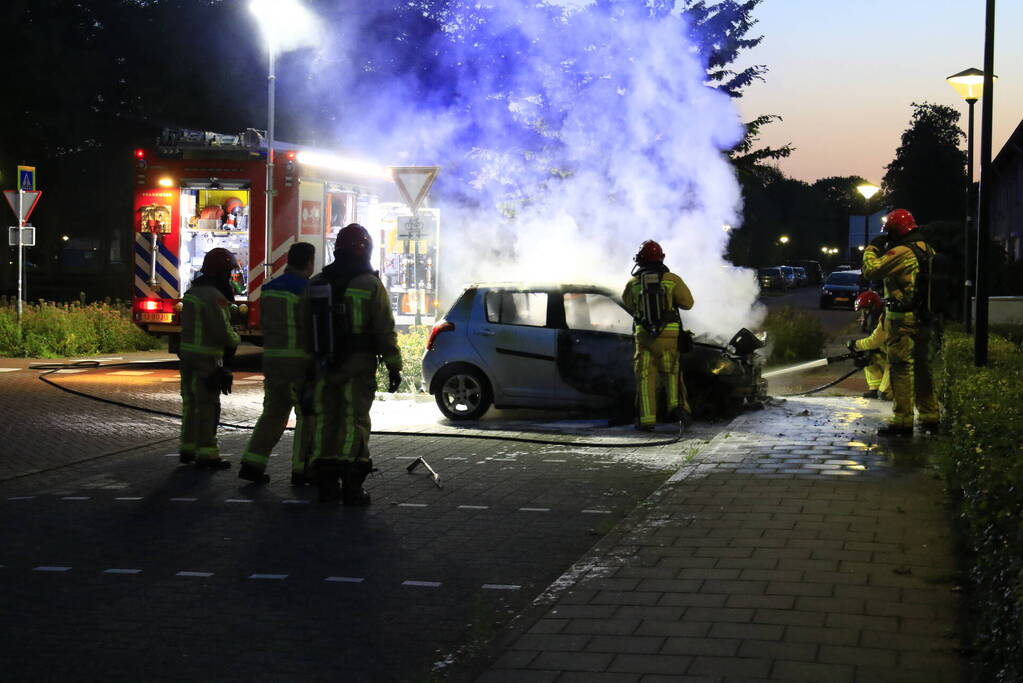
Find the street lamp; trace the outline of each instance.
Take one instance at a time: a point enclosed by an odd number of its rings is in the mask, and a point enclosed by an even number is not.
[[[983,96],[984,80],[984,72],[975,68],[970,68],[948,77],[947,81],[968,104],[967,161],[968,188],[967,197],[967,212],[964,228],[964,325],[967,334],[972,333],[972,316],[971,295],[972,281],[970,275],[970,237],[975,207],[975,200],[973,195],[974,173],[974,105]],[[992,75],[992,80],[996,80],[997,76]]]
[[[250,0],[249,9],[256,18],[267,47],[268,57],[268,75],[267,79],[268,99],[265,222],[264,229],[264,282],[270,277],[272,268],[272,220],[274,185],[274,144],[276,57],[278,52],[283,52],[308,45],[315,40],[318,34],[315,18],[298,0]]]
[[[864,220],[864,226],[863,245],[860,250],[863,251],[869,242],[869,229],[870,199],[881,189],[870,183],[864,183],[857,186],[857,191],[863,196],[865,201]]]

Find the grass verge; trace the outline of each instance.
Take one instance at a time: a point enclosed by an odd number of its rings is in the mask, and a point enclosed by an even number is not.
[[[767,362],[773,366],[797,361],[818,359],[824,356],[824,348],[829,336],[824,332],[819,317],[811,312],[787,307],[770,312],[763,324],[768,333],[768,343],[770,347],[770,355]]]

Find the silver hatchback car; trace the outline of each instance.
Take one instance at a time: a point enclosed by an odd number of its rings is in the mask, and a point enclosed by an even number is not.
[[[430,334],[423,362],[423,389],[434,395],[440,411],[451,420],[478,420],[493,405],[499,408],[513,407],[610,410],[614,416],[632,415],[635,388],[632,366],[632,318],[613,291],[597,286],[560,284],[496,283],[469,285]],[[754,353],[763,343],[746,330],[741,330],[726,347],[698,341],[682,357],[682,368],[697,417],[719,417],[766,398],[766,388]]]

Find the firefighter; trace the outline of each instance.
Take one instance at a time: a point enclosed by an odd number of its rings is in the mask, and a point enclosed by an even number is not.
[[[313,450],[314,469],[320,502],[358,506],[370,504],[370,496],[362,487],[372,468],[369,447],[371,405],[375,397],[378,357],[388,368],[389,392],[397,391],[401,381],[402,359],[398,348],[389,295],[370,263],[372,240],[365,228],[353,222],[340,230],[335,243],[335,260],[311,281],[308,296],[312,327],[311,342],[316,364],[316,376],[312,397],[316,421]]]
[[[939,421],[939,407],[935,396],[929,356],[929,327],[916,290],[920,265],[915,249],[924,255],[934,253],[917,231],[917,226],[911,212],[897,208],[885,217],[882,234],[865,247],[862,270],[863,276],[868,279],[883,279],[886,312],[882,326],[886,338],[884,348],[888,358],[893,396],[893,418],[878,430],[880,436],[911,436],[914,429],[914,406],[919,416],[921,427],[927,431],[936,431]]]
[[[269,477],[265,472],[270,454],[280,439],[293,409],[296,415],[296,425],[292,448],[291,483],[297,487],[306,483],[311,427],[301,408],[300,401],[306,383],[311,380],[312,359],[306,344],[307,330],[301,310],[302,297],[315,268],[315,248],[311,243],[299,242],[290,246],[285,272],[264,285],[261,290],[260,319],[264,343],[263,365],[264,381],[263,409],[242,458],[239,478],[257,483],[268,483]]]
[[[687,423],[691,422],[691,412],[680,367],[679,339],[688,339],[681,327],[678,309],[689,310],[693,307],[694,301],[689,289],[682,279],[663,264],[664,252],[657,242],[650,240],[643,242],[634,259],[633,276],[625,287],[622,297],[626,307],[635,319],[634,334],[635,348],[633,362],[636,381],[637,415],[636,429],[644,431],[653,431],[656,421],[658,375],[666,397],[666,408],[671,419]]]
[[[240,338],[231,326],[229,308],[233,295],[230,283],[231,274],[237,264],[234,255],[225,248],[214,248],[205,255],[200,274],[192,283],[182,300],[180,346],[179,350],[182,405],[182,420],[180,450],[180,462],[212,469],[228,469],[231,463],[220,458],[216,434],[220,413],[220,395],[231,392],[231,375],[229,367]]]
[[[863,398],[879,398],[883,400],[891,400],[889,363],[884,348],[886,336],[883,324],[884,314],[884,302],[875,291],[864,291],[854,301],[854,309],[862,312],[865,319],[873,322],[873,329],[868,329],[870,335],[866,338],[850,341],[847,346],[851,352],[868,351],[869,363],[863,368],[868,389],[863,395]]]

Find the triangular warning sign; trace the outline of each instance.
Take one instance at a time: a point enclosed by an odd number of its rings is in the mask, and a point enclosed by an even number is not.
[[[391,167],[392,174],[401,196],[414,215],[427,196],[440,169],[438,166],[411,166],[409,167]]]
[[[41,195],[41,191],[35,190],[22,192],[21,205],[21,214],[20,219],[22,223],[29,217],[38,202]],[[5,190],[4,194],[13,212],[17,215],[19,208],[19,190]]]

